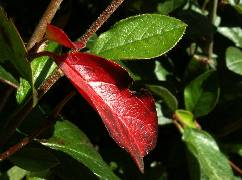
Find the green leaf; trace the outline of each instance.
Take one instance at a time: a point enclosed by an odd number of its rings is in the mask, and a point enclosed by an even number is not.
[[[26,170],[31,171],[41,171],[49,169],[56,166],[59,162],[57,158],[49,151],[46,149],[42,147],[25,147],[25,148],[15,154],[10,157],[10,161],[14,164]]]
[[[0,177],[1,180],[17,180],[24,179],[24,178],[28,172],[25,170],[16,166],[14,166],[10,168],[7,172],[8,173],[5,173],[2,175]]]
[[[204,172],[199,165],[199,163],[195,156],[188,150],[187,149],[186,154],[187,160],[189,168],[190,179],[199,180],[197,179],[202,180],[209,180],[209,178]]]
[[[42,141],[42,144],[51,148],[57,150],[61,151],[69,155],[78,161],[82,163],[87,167],[96,175],[100,178],[103,179],[118,179],[118,178],[112,171],[109,167],[103,160],[101,157],[90,143],[88,139],[82,131],[81,131],[74,125],[68,121],[57,121],[57,122],[54,128],[54,134],[50,139]]]
[[[19,84],[17,80],[8,72],[0,65],[0,81],[1,81],[8,84],[13,87],[16,88],[20,85]]]
[[[48,57],[44,56],[46,57],[40,57],[35,59],[31,62],[31,66],[33,74],[33,81],[36,89],[42,84],[45,79],[47,79],[56,68],[57,66],[53,60]],[[16,96],[17,101],[19,104],[23,102],[29,94],[31,89],[30,90],[31,87],[27,80],[21,79],[20,80],[20,86],[18,89]],[[56,43],[52,42],[48,42],[47,47],[46,45],[45,51],[55,52],[59,51],[59,47],[61,47]]]
[[[175,111],[175,115],[177,119],[177,120],[183,124],[183,126],[192,128],[196,128],[196,124],[195,123],[193,114],[191,112],[183,110],[177,110]]]
[[[182,137],[187,146],[189,151],[195,156],[199,163],[201,169],[206,176],[210,179],[217,180],[226,179],[230,179],[232,180],[234,176],[228,160],[220,150],[215,141],[209,134],[204,131],[198,129],[186,128],[184,130],[183,137]]]
[[[26,58],[26,50],[23,42],[16,28],[12,22],[6,17],[4,10],[0,7],[0,50],[1,48],[0,55],[0,63],[2,63],[5,61],[10,61],[14,66],[21,76],[30,82],[31,85],[32,79],[32,74],[31,70],[30,65]]]
[[[158,120],[158,125],[162,125],[171,124],[172,122],[172,120],[164,116],[163,112],[162,111],[162,107],[160,103],[156,102],[155,105],[156,105],[156,109]]]
[[[226,54],[226,65],[228,68],[230,70],[238,74],[242,75],[242,51],[240,49],[233,47],[229,47],[228,49],[227,47]]]
[[[238,27],[219,27],[218,30],[218,32],[229,39],[238,47],[242,48],[242,28]]]
[[[207,71],[196,78],[190,82],[191,83],[186,86],[184,93],[185,103],[186,110],[192,111],[191,112],[195,115],[193,116],[198,117],[206,115],[211,111],[212,111],[215,106],[217,103],[219,96],[220,92],[220,88],[219,88],[216,76],[216,73],[213,71]]]
[[[86,180],[98,179],[93,173],[92,171],[91,171],[85,166],[81,163],[76,160],[70,156],[62,152],[57,151],[55,154],[60,162],[61,163],[57,166],[51,169],[51,172],[56,175],[60,178],[64,180],[66,179],[66,180],[70,179],[77,180],[88,179]]]
[[[166,15],[173,11],[181,6],[186,3],[186,0],[166,0],[163,2],[158,4],[158,5],[157,9],[159,13]]]
[[[242,2],[239,0],[238,1],[232,0],[228,0],[228,3],[236,9],[238,13],[242,14]]]
[[[242,4],[237,4],[239,5],[235,5],[234,8],[236,9],[238,13],[242,14]]]
[[[157,61],[155,61],[155,67],[154,72],[156,76],[157,80],[161,81],[165,81],[167,80],[167,76],[171,74],[171,73],[166,70],[162,65],[161,62]]]
[[[159,56],[165,53],[175,46],[176,44],[181,38],[186,28],[186,24],[179,20],[174,18],[157,14],[145,14],[143,15],[133,16],[126,19],[120,21],[114,25],[112,29],[100,35],[91,51],[93,53],[108,59],[120,60],[129,59],[147,59]]]
[[[162,99],[167,106],[174,112],[177,108],[178,107],[178,103],[176,98],[169,90],[164,87],[156,85],[152,85],[146,84],[146,87],[150,89],[149,90]]]

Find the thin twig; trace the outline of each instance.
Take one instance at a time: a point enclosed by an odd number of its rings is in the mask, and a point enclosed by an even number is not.
[[[90,27],[87,31],[81,38],[77,43],[79,47],[81,47],[80,49],[85,47],[88,40],[106,21],[113,13],[123,2],[125,0],[113,0],[109,6],[103,11],[97,19]]]
[[[41,99],[46,92],[54,85],[57,81],[58,80],[63,76],[64,76],[63,72],[59,69],[56,69],[51,75],[51,76],[46,79],[38,89],[38,99]]]
[[[225,125],[224,127],[220,128],[219,132],[217,134],[218,137],[221,138],[230,134],[236,131],[237,131],[242,128],[242,119],[237,119],[239,120],[231,121],[231,123]]]
[[[63,109],[64,105],[77,93],[74,91],[70,91],[72,92],[68,93],[66,97],[59,103],[58,104],[54,109],[51,114],[47,119],[47,122],[44,124],[39,128],[32,132],[29,136],[24,138],[18,143],[8,149],[4,152],[0,154],[0,162],[4,160],[18,151],[28,144],[34,139],[36,138],[53,125],[55,121],[54,121],[58,116],[60,112]]]
[[[240,177],[242,174],[242,169],[240,168],[231,161],[229,161],[229,162],[231,166],[235,171],[239,173]]]
[[[46,30],[47,24],[49,24],[52,20],[54,16],[59,8],[63,0],[51,0],[41,19],[36,27],[34,32],[29,41],[27,45],[27,49],[28,51],[35,46],[35,44],[41,41],[44,36]]]

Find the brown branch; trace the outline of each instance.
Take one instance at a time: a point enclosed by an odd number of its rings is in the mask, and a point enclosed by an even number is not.
[[[242,169],[240,168],[231,161],[229,161],[230,164],[233,169],[238,173],[239,173],[240,177],[242,174]]]
[[[90,27],[87,31],[81,38],[78,42],[77,41],[78,46],[83,48],[85,47],[88,40],[106,21],[113,13],[123,2],[125,0],[113,0],[109,6],[103,11],[97,19]]]
[[[4,152],[0,154],[0,162],[4,160],[18,151],[28,144],[34,139],[36,138],[53,125],[55,121],[54,121],[58,116],[60,112],[63,109],[64,105],[77,93],[74,91],[72,91],[59,103],[58,104],[54,109],[51,114],[47,119],[47,122],[44,124],[39,128],[32,132],[29,136],[24,138],[18,143],[14,145],[8,149]]]
[[[64,75],[62,71],[60,69],[56,69],[52,74],[51,76],[47,78],[44,82],[38,89],[38,99],[41,99],[43,96],[57,81],[58,80]]]
[[[217,136],[221,138],[230,134],[242,128],[242,119],[237,119],[239,120],[231,121],[231,123],[227,124],[225,124],[225,126],[219,129],[218,133],[217,131]]]
[[[54,16],[59,8],[63,0],[51,0],[41,19],[36,27],[34,32],[29,41],[27,45],[27,51],[29,51],[34,47],[36,43],[40,42],[43,38],[46,31],[47,24],[49,24],[52,20]]]

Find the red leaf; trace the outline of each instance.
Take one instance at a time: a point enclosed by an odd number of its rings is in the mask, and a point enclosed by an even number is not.
[[[72,42],[65,33],[64,31],[57,27],[49,24],[48,26],[47,24],[46,35],[48,40],[51,40],[56,42],[66,47],[71,48],[76,48],[75,43]]]
[[[155,147],[157,138],[157,131],[158,125],[156,112],[153,97],[146,91],[142,89],[140,93],[131,92],[128,88],[132,80],[126,71],[122,67],[115,63],[93,55],[84,53],[73,52],[59,57],[56,61],[66,76],[67,76],[77,89],[97,111],[100,115],[110,135],[118,144],[120,146],[130,153],[133,158],[142,172],[144,171],[143,158],[147,153]]]

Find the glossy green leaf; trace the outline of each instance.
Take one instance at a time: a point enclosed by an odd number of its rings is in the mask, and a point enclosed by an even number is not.
[[[31,62],[31,66],[33,74],[33,79],[34,85],[36,89],[40,86],[45,79],[47,79],[56,68],[57,66],[53,60],[48,57],[44,56],[46,57],[40,57],[35,59]],[[19,104],[23,102],[26,98],[29,93],[30,93],[31,87],[27,80],[21,79],[20,80],[20,86],[18,89],[16,96],[17,101]],[[57,52],[58,51],[60,46],[56,43],[52,42],[48,42],[48,43],[45,49],[47,51],[53,52]]]
[[[31,171],[41,171],[46,170],[55,166],[59,163],[57,158],[50,152],[48,150],[41,147],[27,147],[23,149],[10,157],[10,161],[14,164],[26,170]]]
[[[101,157],[91,144],[88,139],[82,131],[81,131],[74,125],[68,121],[57,121],[54,128],[54,133],[52,137],[50,139],[42,141],[42,144],[51,148],[57,150],[61,151],[67,154],[83,164],[87,167],[96,175],[100,178],[103,179],[118,179],[118,177],[117,177],[103,160]]]
[[[16,88],[20,85],[19,84],[17,80],[8,72],[0,65],[0,81],[1,81],[8,84],[13,87]]]
[[[191,112],[183,110],[176,110],[175,113],[176,119],[182,124],[183,124],[184,127],[196,128],[196,124],[195,123],[193,114]]]
[[[152,92],[164,101],[164,102],[171,110],[172,111],[174,112],[177,108],[178,107],[178,103],[176,97],[166,88],[161,86],[155,85],[151,85],[147,84],[146,87]]]
[[[32,74],[31,70],[30,65],[26,58],[26,50],[23,42],[17,30],[12,22],[6,16],[4,11],[0,6],[0,50],[1,48],[0,55],[0,63],[6,61],[10,61],[14,66],[21,76],[27,80],[31,83],[32,81]]]
[[[228,49],[227,47],[226,54],[226,65],[228,69],[238,74],[242,75],[242,51],[240,49],[233,47],[229,47]]]
[[[218,32],[229,39],[233,42],[234,42],[235,45],[241,48],[242,48],[242,28],[240,27],[219,27],[218,30]]]
[[[158,4],[158,5],[157,9],[159,13],[166,15],[173,11],[181,6],[186,3],[186,0],[166,0],[163,2]]]
[[[174,18],[157,14],[146,14],[142,15],[134,16],[120,21],[113,26],[113,28],[99,36],[91,51],[93,53],[108,59],[121,60],[128,59],[147,59],[159,56],[165,53],[175,46],[176,44],[181,38],[186,28],[186,24],[179,20]]]
[[[217,103],[219,96],[220,92],[220,88],[219,88],[216,76],[216,73],[213,71],[207,71],[196,78],[190,82],[191,83],[186,86],[184,93],[185,103],[186,110],[192,111],[191,112],[195,115],[193,116],[197,117],[203,116],[211,112]]]
[[[199,163],[201,169],[209,179],[217,180],[226,179],[233,179],[233,173],[228,160],[220,150],[215,141],[209,134],[204,131],[198,129],[186,128],[184,130],[183,137],[182,137],[187,146],[189,151],[195,156]]]

